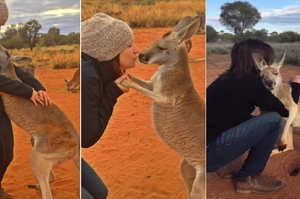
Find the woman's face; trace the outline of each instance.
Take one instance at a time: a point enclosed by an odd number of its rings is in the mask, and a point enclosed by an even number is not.
[[[139,49],[133,44],[132,44],[126,48],[122,51],[121,52],[119,58],[120,64],[120,68],[121,70],[125,70],[129,68],[133,68],[135,66],[135,62],[137,58],[137,54],[139,51]]]

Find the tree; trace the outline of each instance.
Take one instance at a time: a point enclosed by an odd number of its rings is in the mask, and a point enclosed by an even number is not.
[[[20,49],[24,47],[24,43],[22,39],[19,34],[14,36],[13,36],[11,40],[11,43],[14,48]]]
[[[290,42],[294,43],[295,42],[300,41],[300,35],[298,33],[291,31],[286,31],[284,32],[279,34],[280,42]]]
[[[243,34],[245,30],[250,29],[261,19],[261,15],[256,8],[252,6],[249,2],[235,1],[237,2],[229,3],[225,3],[225,4],[221,6],[220,23],[225,26],[231,31],[235,33],[238,39],[243,39]]]
[[[49,29],[44,41],[45,46],[50,46],[57,45],[59,43],[60,37],[59,39],[60,35],[60,29],[58,28],[52,27]]]
[[[37,42],[38,42],[39,36],[39,31],[42,27],[41,24],[39,24],[37,20],[33,19],[32,19],[28,21],[20,31],[20,34],[24,42],[28,44],[32,52],[33,46],[34,48]]]
[[[215,42],[218,38],[218,34],[216,30],[211,26],[207,25],[206,28],[206,42]]]
[[[254,33],[254,38],[259,39],[263,41],[266,41],[268,37],[268,30],[264,29],[260,29],[262,30],[256,30]]]

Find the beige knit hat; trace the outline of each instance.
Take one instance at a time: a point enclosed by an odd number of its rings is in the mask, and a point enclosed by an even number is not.
[[[127,47],[130,46],[133,40],[133,33],[129,25],[122,21],[111,17],[103,13],[98,13],[91,18],[86,20],[81,23],[81,48],[83,52],[96,59],[99,61],[106,61],[110,60],[119,54],[123,50]]]
[[[8,10],[5,0],[0,0],[0,26],[4,25],[6,22],[8,18]]]

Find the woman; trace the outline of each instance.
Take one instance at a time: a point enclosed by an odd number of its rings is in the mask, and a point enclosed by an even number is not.
[[[126,69],[134,67],[137,56],[138,49],[133,43],[133,33],[131,29],[125,22],[111,17],[103,13],[98,13],[91,18],[85,21],[81,24],[82,69],[82,74],[81,115],[82,113],[81,129],[82,147],[88,148],[94,145],[100,138],[104,132],[113,111],[113,108],[117,101],[117,98],[121,96],[124,92],[129,92],[128,88],[122,86],[120,82],[129,76],[124,73]],[[99,199],[106,198],[108,193],[107,189],[104,184],[93,169],[82,158],[82,198],[92,198]]]
[[[13,95],[29,99],[38,107],[38,103],[47,105],[51,103],[50,100],[45,91],[45,89],[40,82],[28,73],[24,72],[19,68],[15,67],[16,74],[20,78],[22,82],[14,80],[8,78],[3,75],[0,75],[0,91]],[[4,191],[1,184],[4,175],[7,169],[13,158],[13,151],[14,143],[12,127],[11,122],[8,117],[4,111],[4,107],[1,97],[0,99],[0,188],[0,199],[13,199],[13,197]],[[8,10],[6,4],[4,0],[0,0],[0,31],[1,29],[1,25],[4,25],[7,20],[8,14]]]
[[[207,172],[214,172],[220,178],[228,177],[228,172],[224,166],[236,159],[249,149],[249,153],[241,169],[236,175],[235,188],[237,192],[242,193],[256,192],[259,193],[269,193],[278,191],[284,187],[284,183],[278,180],[269,179],[261,175],[264,169],[278,137],[283,128],[284,123],[282,117],[288,117],[288,112],[280,101],[268,90],[264,86],[260,78],[260,71],[256,66],[252,56],[253,52],[262,55],[267,64],[270,64],[274,55],[274,51],[270,45],[258,40],[247,39],[234,45],[231,54],[231,67],[217,78],[207,89]],[[297,75],[291,83],[293,93],[293,99],[297,103],[299,98],[300,84],[300,79]],[[269,112],[254,117],[251,115],[257,106]]]

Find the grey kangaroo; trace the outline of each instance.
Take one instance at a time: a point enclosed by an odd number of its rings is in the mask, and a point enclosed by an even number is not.
[[[195,89],[191,78],[188,61],[188,54],[185,42],[191,38],[197,30],[200,21],[199,19],[192,21],[191,17],[186,17],[179,22],[170,35],[155,42],[139,55],[139,59],[142,63],[149,64],[159,64],[160,66],[149,82],[135,77],[131,79],[139,85],[134,84],[127,80],[122,80],[122,85],[132,88],[146,95],[152,99],[152,118],[154,127],[157,134],[169,147],[182,156],[181,165],[181,174],[186,187],[189,199],[205,199],[205,102],[199,95]]]

